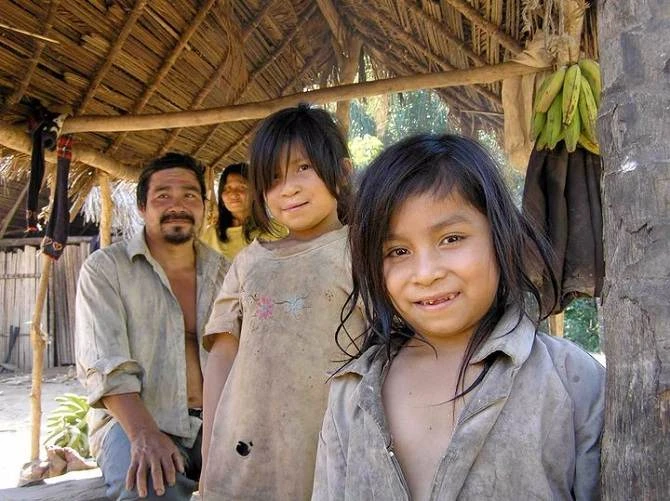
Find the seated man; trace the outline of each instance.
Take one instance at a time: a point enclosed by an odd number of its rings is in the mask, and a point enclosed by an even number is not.
[[[205,187],[202,169],[192,157],[171,153],[154,161],[142,171],[137,187],[137,205],[144,221],[143,231],[130,240],[117,243],[91,254],[81,269],[76,302],[76,345],[78,373],[87,390],[92,414],[89,419],[91,451],[96,455],[108,488],[107,495],[114,499],[134,499],[141,497],[168,499],[189,499],[196,487],[200,471],[201,418],[204,358],[200,340],[214,300],[230,263],[196,239],[203,218]]]

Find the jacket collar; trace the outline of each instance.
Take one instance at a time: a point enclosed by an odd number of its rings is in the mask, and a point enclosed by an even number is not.
[[[472,364],[481,362],[489,356],[496,352],[502,352],[510,358],[514,367],[520,367],[529,355],[534,341],[535,327],[532,321],[516,307],[507,309],[489,337],[474,355],[471,361]],[[388,361],[384,347],[380,345],[370,348],[359,357],[346,365],[335,377],[353,373],[363,377],[370,373],[381,374],[381,369]]]

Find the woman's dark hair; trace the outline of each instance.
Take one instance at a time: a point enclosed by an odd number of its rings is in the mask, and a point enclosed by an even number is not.
[[[221,242],[228,242],[228,237],[226,230],[232,226],[234,218],[232,214],[225,206],[222,199],[222,196],[228,176],[231,174],[236,174],[248,180],[248,164],[245,163],[229,164],[222,172],[220,176],[217,192],[218,220],[216,229],[218,238]],[[245,222],[244,221],[240,223],[244,226]]]
[[[265,206],[265,193],[272,187],[277,171],[287,163],[291,144],[301,144],[313,167],[332,195],[338,201],[338,217],[343,224],[347,224],[351,195],[351,175],[349,164],[343,160],[350,158],[344,134],[333,118],[327,111],[304,104],[295,107],[283,109],[267,117],[259,126],[250,147],[250,183],[252,187],[252,212],[254,221],[260,231],[270,234],[276,234],[277,228],[271,221]]]
[[[530,318],[545,318],[554,307],[543,304],[540,289],[532,280],[539,275],[547,278],[554,288],[554,304],[556,300],[556,282],[551,271],[551,254],[546,242],[515,205],[493,159],[481,145],[472,139],[456,135],[421,134],[401,141],[383,151],[368,167],[362,176],[352,209],[349,232],[353,280],[353,291],[343,311],[342,318],[347,319],[360,299],[364,302],[369,327],[358,344],[356,353],[349,353],[341,347],[349,346],[352,340],[342,322],[336,334],[338,344],[349,357],[356,358],[373,345],[383,345],[390,358],[410,338],[422,339],[401,318],[393,306],[385,285],[383,270],[383,247],[389,231],[390,220],[395,210],[409,197],[429,193],[444,198],[455,192],[486,217],[491,229],[493,245],[499,270],[499,284],[494,302],[476,329],[468,344],[459,373],[459,384],[463,385],[464,370],[476,352],[491,334],[506,309],[511,306],[519,307],[519,322],[525,312]],[[529,303],[529,294],[534,300],[534,304]]]
[[[138,181],[136,192],[137,205],[140,209],[144,209],[146,205],[150,179],[155,172],[175,168],[182,168],[194,172],[199,184],[203,203],[206,199],[206,188],[204,178],[204,170],[201,164],[194,158],[188,155],[171,152],[150,162],[141,172]]]

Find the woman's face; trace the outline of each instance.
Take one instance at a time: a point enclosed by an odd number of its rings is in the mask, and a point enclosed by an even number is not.
[[[222,202],[226,208],[233,215],[236,225],[242,225],[249,216],[250,210],[250,202],[248,181],[242,176],[235,173],[231,173],[226,178],[225,184],[221,193]]]

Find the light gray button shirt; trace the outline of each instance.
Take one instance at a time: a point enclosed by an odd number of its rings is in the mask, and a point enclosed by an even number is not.
[[[595,359],[569,341],[535,333],[535,326],[525,317],[518,323],[518,310],[510,310],[503,317],[492,334],[473,358],[472,363],[480,362],[494,354],[498,354],[486,376],[473,393],[458,419],[454,434],[435,473],[430,499],[443,501],[492,499],[499,500],[570,500],[588,501],[600,499],[600,448],[603,425],[605,370]],[[358,500],[409,501],[406,483],[393,449],[391,436],[382,403],[382,388],[388,365],[384,348],[373,347],[335,376],[331,384],[329,402],[320,436],[312,501]]]
[[[89,415],[91,451],[96,454],[107,431],[115,421],[105,410],[101,400],[103,396],[137,392],[162,431],[181,439],[184,446],[191,447],[201,425],[200,419],[188,415],[184,320],[180,305],[161,266],[150,254],[142,231],[132,239],[114,244],[91,254],[80,270],[76,302],[76,327],[75,336],[78,377],[88,392],[88,400],[93,408]],[[197,334],[200,346],[205,325],[229,264],[223,257],[206,246],[196,242]],[[201,348],[200,360],[203,370],[207,353]]]

